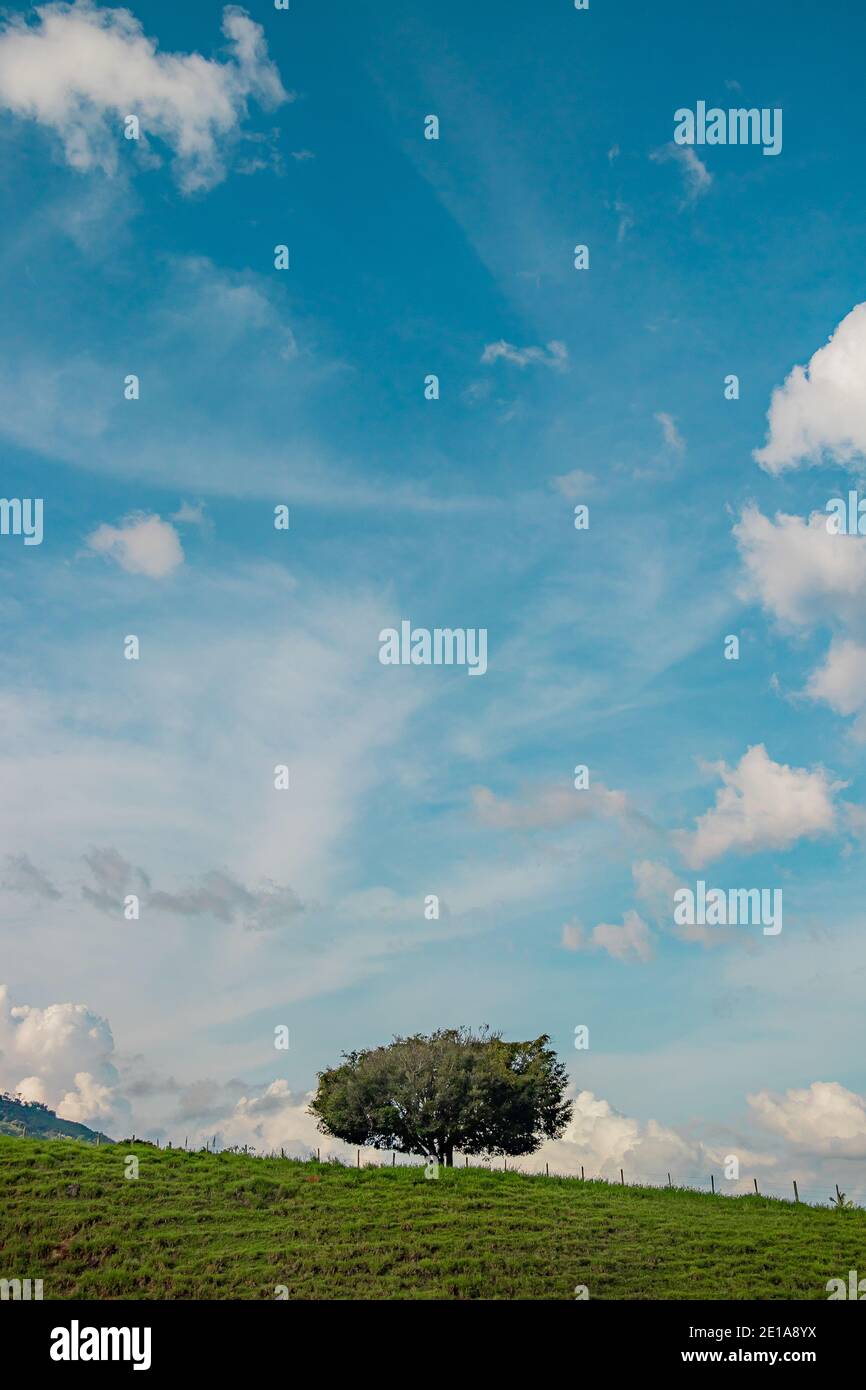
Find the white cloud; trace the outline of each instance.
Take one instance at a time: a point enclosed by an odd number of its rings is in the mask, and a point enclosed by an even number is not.
[[[694,201],[709,189],[712,182],[712,176],[702,161],[695,153],[691,146],[679,146],[672,142],[650,153],[650,159],[656,162],[664,162],[672,160],[679,164],[683,176],[685,187],[684,205]]]
[[[583,1166],[587,1177],[606,1177],[619,1181],[620,1168],[626,1170],[626,1181],[646,1180],[664,1183],[667,1171],[673,1171],[682,1182],[692,1175],[703,1175],[709,1168],[704,1147],[699,1141],[685,1138],[654,1120],[643,1122],[618,1112],[608,1101],[582,1089],[574,1099],[571,1119],[561,1139],[544,1143],[536,1154],[518,1161],[521,1168],[537,1171],[548,1161],[552,1173],[579,1174]]]
[[[747,1100],[755,1115],[765,1127],[799,1149],[814,1155],[835,1155],[866,1160],[866,1099],[835,1082],[813,1082],[808,1088],[788,1090],[783,1096],[764,1091],[748,1096]]]
[[[822,620],[852,620],[862,612],[862,596],[866,582],[866,537],[831,535],[826,528],[827,515],[814,512],[807,521],[779,512],[773,522],[753,506],[745,509],[733,531],[746,569],[748,580],[746,594],[755,594],[765,608],[781,622],[793,626],[807,626]]]
[[[51,3],[37,7],[38,23],[32,26],[19,17],[9,19],[0,38],[0,105],[21,117],[33,119],[59,136],[68,163],[80,171],[100,168],[109,175],[117,171],[123,139],[123,118],[138,115],[143,143],[155,136],[173,150],[177,180],[185,192],[207,189],[225,177],[226,146],[236,137],[250,96],[269,108],[288,100],[274,64],[268,58],[263,29],[235,4],[224,7],[222,31],[228,41],[229,55],[224,63],[195,54],[158,53],[156,40],[146,36],[139,20],[128,9],[103,9],[86,0],[71,4]]]
[[[298,597],[281,566],[258,565],[233,572],[196,571],[181,619],[158,593],[138,595],[159,629],[130,680],[130,663],[100,655],[106,635],[73,633],[41,670],[40,685],[0,690],[0,717],[5,733],[0,769],[4,793],[0,832],[5,854],[29,854],[64,894],[58,901],[40,900],[37,911],[16,893],[0,894],[6,941],[3,958],[10,976],[68,990],[50,997],[85,999],[100,1013],[122,1015],[126,1050],[148,1050],[163,1071],[176,1067],[179,1049],[189,1066],[209,1067],[215,1009],[224,1028],[256,1011],[326,994],[360,981],[443,930],[443,922],[424,924],[417,895],[408,918],[412,928],[344,917],[338,906],[350,890],[390,872],[370,868],[364,815],[382,788],[389,797],[415,761],[404,756],[414,737],[409,724],[431,697],[423,682],[393,682],[374,658],[386,595],[366,591],[323,593],[311,582]],[[123,897],[132,891],[145,903],[146,941],[123,918]],[[480,886],[467,868],[455,891],[491,900],[490,879]],[[107,912],[113,914],[111,971],[93,970],[104,954]],[[274,767],[279,761],[291,768],[291,792],[274,790]],[[225,1045],[234,1074],[246,1063],[245,1044]],[[88,594],[115,587],[90,569]],[[150,911],[142,867],[162,897]],[[535,872],[532,897],[546,890],[545,865]],[[450,901],[450,880],[423,889]],[[514,886],[506,874],[500,888],[507,901]],[[281,612],[277,631],[271,619],[275,603]],[[45,800],[46,776],[57,793]],[[88,849],[116,845],[116,855]]]
[[[614,959],[629,961],[635,958],[645,963],[651,959],[653,952],[653,936],[646,923],[635,910],[631,909],[625,912],[622,924],[597,924],[587,938],[578,922],[572,921],[563,925],[561,942],[564,948],[573,951],[596,949],[604,950]]]
[[[164,522],[157,516],[135,514],[126,518],[118,528],[104,523],[86,538],[90,550],[108,557],[129,573],[145,575],[152,578],[164,578],[170,575],[183,563],[184,556],[177,530],[168,522]]]
[[[685,448],[685,442],[677,427],[675,418],[666,412],[656,412],[653,417],[661,426],[665,445],[676,453],[682,453]]]
[[[562,926],[561,943],[565,949],[575,951],[586,949],[587,942],[583,928],[575,918]]]
[[[609,1101],[584,1088],[573,1095],[571,1118],[560,1140],[544,1141],[537,1151],[508,1162],[525,1172],[543,1172],[547,1163],[551,1173],[569,1176],[603,1177],[619,1183],[622,1168],[627,1181],[664,1185],[670,1172],[675,1184],[692,1183],[706,1189],[711,1171],[715,1173],[717,1191],[752,1191],[753,1174],[761,1174],[762,1191],[773,1186],[790,1196],[791,1152],[765,1152],[728,1133],[714,1139],[683,1133],[652,1118],[642,1120],[618,1111]],[[290,1155],[307,1156],[321,1146],[322,1158],[333,1156],[355,1165],[355,1147],[320,1135],[307,1109],[310,1095],[293,1094],[281,1079],[264,1088],[252,1088],[235,1099],[218,1123],[211,1124],[210,1133],[217,1129],[222,1144],[251,1144],[261,1151],[285,1149]],[[723,1179],[725,1158],[733,1150],[741,1163],[740,1180]],[[362,1163],[389,1163],[389,1155],[362,1148]],[[804,1169],[803,1149],[792,1142],[794,1153],[799,1154],[800,1177],[812,1181],[813,1171]],[[202,1126],[200,1138],[208,1131]]]
[[[293,330],[281,311],[271,286],[262,275],[218,269],[207,257],[190,255],[172,258],[171,275],[164,298],[153,314],[156,331],[155,346],[160,357],[167,349],[183,353],[193,339],[198,343],[197,359],[202,363],[204,347],[215,366],[221,359],[234,363],[238,352],[255,353],[264,349],[271,357],[276,352],[281,361],[294,361],[300,353]]]
[[[518,348],[504,340],[499,341],[485,346],[480,361],[484,364],[490,364],[501,358],[521,368],[531,364],[542,365],[558,370],[564,370],[568,360],[567,346],[562,342],[553,339],[548,343],[546,349],[536,346]]]
[[[812,699],[825,702],[838,713],[847,716],[858,714],[854,729],[857,738],[866,738],[866,647],[853,640],[840,640],[832,644],[823,666],[812,673],[808,682],[806,692]]]
[[[552,486],[568,501],[577,502],[592,493],[597,486],[597,480],[594,475],[581,470],[576,469],[566,474],[554,476],[550,481]]]
[[[195,1146],[216,1133],[219,1147],[248,1144],[260,1152],[284,1151],[303,1158],[320,1148],[323,1158],[335,1157],[354,1164],[356,1147],[320,1134],[308,1107],[313,1092],[293,1092],[283,1077],[255,1085],[236,1079],[223,1083],[210,1080],[180,1081],[141,1070],[144,1059],[138,1058],[121,1085],[110,1024],[82,1004],[53,1004],[43,1009],[10,1005],[6,987],[0,985],[0,1088],[41,1101],[65,1118],[99,1128],[119,1139],[132,1132],[160,1134],[177,1142],[184,1136]],[[765,1089],[747,1097],[751,1115],[775,1141],[775,1152],[761,1152],[742,1134],[714,1130],[713,1140],[699,1132],[683,1133],[654,1119],[642,1120],[619,1112],[610,1102],[583,1088],[573,1096],[571,1117],[563,1136],[516,1161],[521,1169],[575,1175],[584,1167],[586,1176],[618,1180],[621,1167],[628,1181],[664,1182],[669,1171],[675,1183],[707,1184],[707,1174],[715,1171],[718,1189],[726,1154],[736,1153],[742,1167],[740,1182],[724,1183],[722,1190],[750,1190],[754,1172],[762,1173],[762,1191],[773,1184],[789,1195],[792,1170],[804,1181],[831,1181],[836,1168],[821,1169],[821,1159],[866,1159],[866,1099],[835,1082],[815,1082],[806,1088],[777,1095]],[[363,1163],[389,1162],[386,1154],[363,1148]],[[146,1120],[138,1106],[152,1112]]]
[[[646,860],[633,863],[632,870],[636,897],[644,906],[652,921],[663,930],[671,933],[684,942],[697,943],[707,948],[715,948],[744,940],[735,930],[715,926],[710,927],[694,923],[678,924],[674,922],[674,893],[683,886],[682,876],[678,876],[665,864]]]
[[[171,515],[171,520],[180,524],[196,525],[203,530],[209,530],[211,526],[204,502],[193,504],[184,501],[176,512]]]
[[[129,1120],[129,1105],[118,1092],[118,1076],[114,1063],[114,1043],[109,1023],[82,1004],[65,1003],[51,1005],[44,1009],[23,1005],[12,1007],[6,985],[0,985],[0,1089],[14,1093],[19,1091],[28,1099],[41,1101],[67,1119],[104,1129],[117,1139]]]
[[[322,1160],[335,1157],[354,1164],[356,1160],[356,1147],[318,1132],[316,1119],[309,1113],[308,1106],[313,1094],[300,1095],[292,1092],[284,1079],[272,1081],[260,1094],[254,1089],[238,1098],[232,1110],[220,1121],[218,1131],[221,1145],[248,1144],[265,1153],[283,1148],[289,1156],[308,1157],[320,1149]],[[364,1150],[365,1161],[377,1161],[371,1150]]]
[[[618,214],[617,243],[621,244],[625,239],[629,231],[636,223],[632,209],[620,199],[616,198],[613,205],[614,211]]]
[[[673,838],[685,860],[691,867],[700,867],[731,851],[748,854],[765,849],[786,849],[802,838],[813,838],[832,831],[837,821],[833,795],[843,784],[830,782],[826,773],[821,767],[810,771],[772,762],[763,744],[749,747],[736,767],[730,768],[723,761],[711,766],[725,784],[716,794],[715,806],[698,818],[694,832],[676,831]]]
[[[618,960],[627,961],[634,957],[646,963],[651,958],[653,951],[653,938],[646,923],[635,910],[631,909],[626,911],[621,925],[600,923],[594,927],[592,935],[593,944]]]
[[[601,782],[582,790],[571,790],[561,787],[546,787],[529,790],[522,801],[499,797],[489,788],[478,786],[472,789],[472,798],[475,811],[481,824],[496,829],[523,831],[550,828],[597,816],[625,816],[629,810],[628,796],[623,792],[606,788]]]
[[[794,466],[820,463],[824,456],[843,464],[866,454],[866,395],[862,386],[866,373],[866,303],[860,303],[843,319],[825,345],[815,352],[806,367],[795,365],[782,386],[773,391],[768,417],[769,426],[767,443],[753,455],[766,471],[777,475]]]
[[[632,869],[636,895],[648,908],[654,920],[660,923],[672,924],[674,908],[674,894],[681,885],[680,880],[669,867],[664,864],[647,860],[634,862]]]

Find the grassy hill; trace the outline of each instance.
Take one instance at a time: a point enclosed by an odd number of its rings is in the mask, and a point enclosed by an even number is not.
[[[95,1144],[113,1142],[107,1136],[84,1125],[61,1118],[45,1106],[20,1102],[5,1093],[0,1093],[0,1136],[18,1137],[67,1138]]]
[[[837,1212],[755,1196],[732,1199],[687,1190],[632,1187],[459,1168],[428,1181],[419,1167],[348,1169],[332,1164],[156,1149],[139,1144],[92,1147],[53,1141],[0,1138],[0,1237],[4,1277],[43,1277],[46,1298],[206,1299],[273,1299],[277,1285],[285,1285],[291,1299],[574,1299],[576,1285],[585,1284],[592,1299],[826,1299],[826,1281],[857,1269],[866,1274],[866,1211]],[[139,1158],[139,1179],[124,1179],[124,1159],[130,1153]]]

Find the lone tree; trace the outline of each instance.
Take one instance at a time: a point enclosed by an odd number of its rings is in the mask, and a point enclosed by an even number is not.
[[[396,1038],[390,1045],[344,1054],[342,1065],[320,1072],[318,1090],[309,1110],[317,1117],[319,1131],[350,1143],[426,1156],[452,1167],[455,1148],[466,1154],[520,1155],[536,1151],[543,1139],[560,1137],[571,1114],[571,1104],[564,1099],[568,1074],[544,1035],[530,1041],[506,1042],[500,1034],[460,1028]]]

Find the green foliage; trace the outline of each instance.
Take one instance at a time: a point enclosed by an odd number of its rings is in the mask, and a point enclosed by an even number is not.
[[[78,1123],[60,1118],[43,1103],[25,1100],[22,1096],[0,1092],[0,1135],[8,1137],[46,1137],[67,1138],[95,1144],[113,1142],[109,1137]]]
[[[847,1198],[845,1193],[840,1191],[838,1184],[835,1184],[835,1196],[831,1196],[830,1201],[830,1205],[833,1210],[840,1211],[854,1210],[856,1205],[852,1200]]]
[[[455,1150],[465,1154],[518,1155],[535,1151],[543,1140],[560,1136],[569,1118],[571,1107],[564,1097],[568,1081],[566,1069],[549,1045],[547,1034],[530,1041],[508,1042],[487,1030],[447,1029],[430,1034],[396,1038],[390,1045],[344,1054],[343,1064],[319,1073],[318,1092],[310,1107],[322,1132],[350,1143],[433,1157],[450,1167]]]
[[[425,1300],[438,1299],[573,1300],[575,1285],[587,1284],[591,1299],[825,1300],[827,1279],[865,1266],[866,1213],[854,1209],[842,1221],[828,1209],[758,1196],[723,1198],[680,1188],[651,1188],[525,1175],[476,1167],[441,1169],[436,1182],[424,1178],[424,1165],[353,1169],[336,1164],[129,1146],[99,1146],[27,1139],[0,1139],[0,1238],[5,1274],[24,1273],[45,1279],[45,1299],[274,1299],[277,1285],[285,1285],[292,1300]],[[138,1181],[124,1179],[124,1158],[133,1151],[141,1161]]]

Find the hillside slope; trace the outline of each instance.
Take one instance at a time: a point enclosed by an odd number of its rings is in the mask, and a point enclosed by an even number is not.
[[[109,1137],[82,1124],[63,1119],[44,1106],[19,1102],[5,1093],[0,1093],[0,1134],[9,1137],[69,1138],[91,1143],[113,1143]]]
[[[625,1187],[474,1169],[443,1171],[437,1180],[425,1180],[423,1167],[345,1169],[336,1165],[157,1149],[142,1144],[88,1147],[60,1142],[0,1139],[0,1238],[6,1276],[43,1277],[46,1298],[192,1299],[197,1298],[272,1299],[281,1285],[292,1299],[574,1299],[576,1285],[586,1285],[592,1299],[826,1299],[826,1281],[866,1267],[866,1212],[833,1212],[754,1196],[732,1199],[680,1189]],[[139,1159],[139,1178],[124,1179],[129,1154]]]

